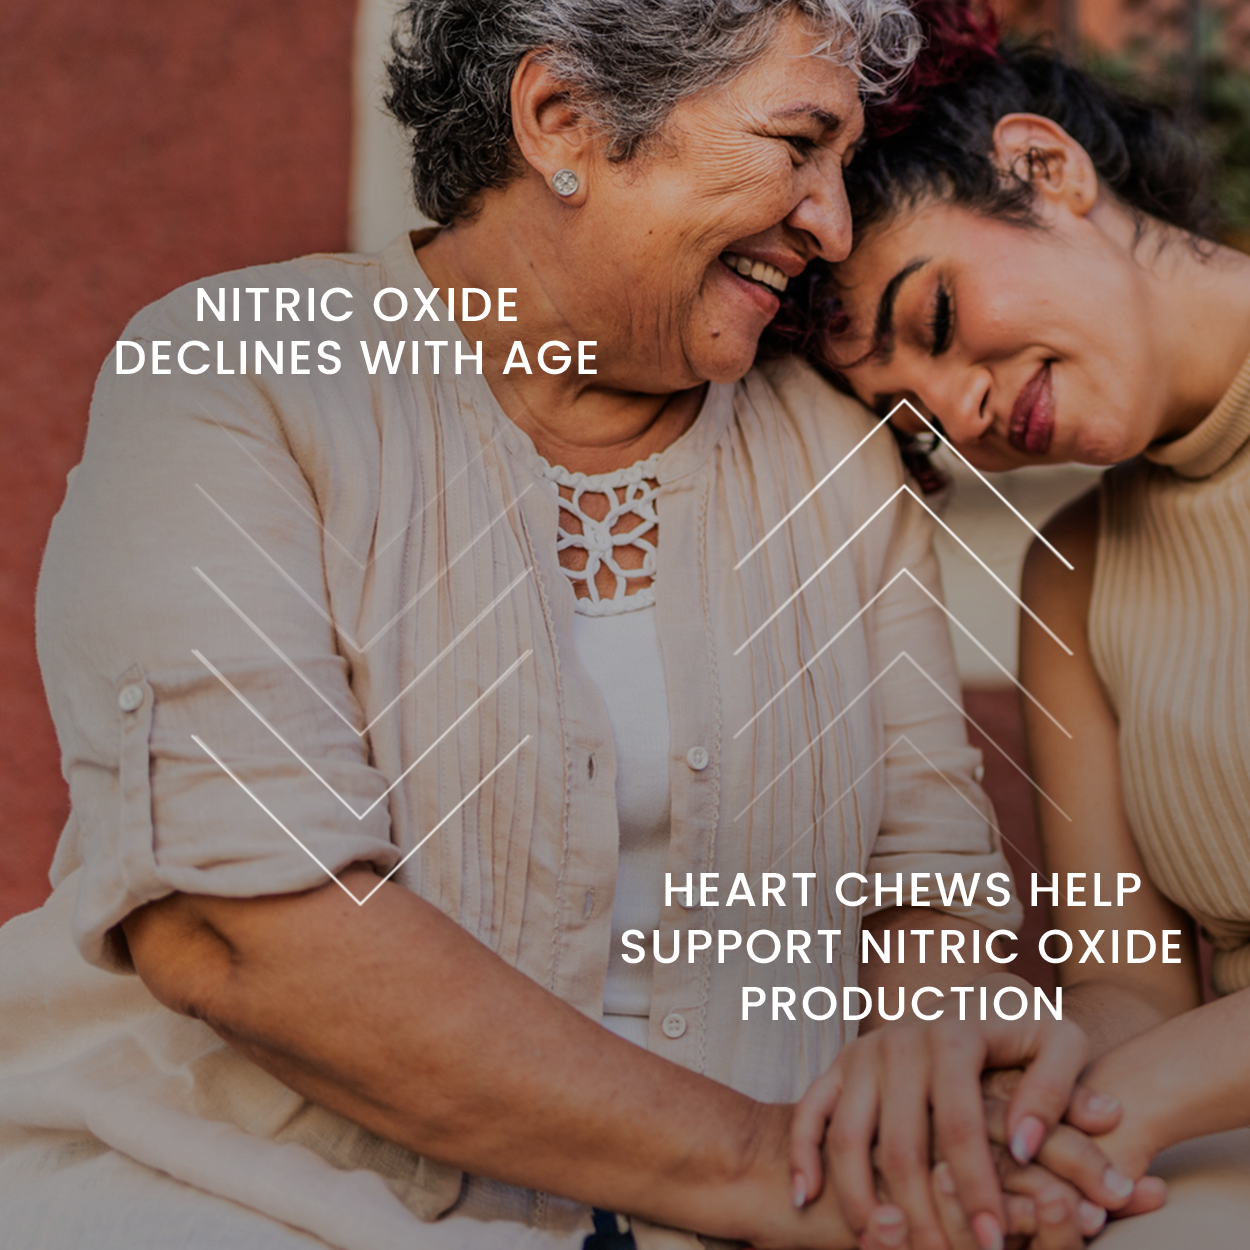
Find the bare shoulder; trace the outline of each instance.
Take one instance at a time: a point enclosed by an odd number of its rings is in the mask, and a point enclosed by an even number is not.
[[[1021,593],[1025,603],[1046,619],[1056,618],[1077,626],[1083,631],[1091,597],[1099,528],[1099,489],[1096,485],[1065,506],[1048,521],[1041,531],[1046,542],[1035,538],[1027,553],[1023,571]],[[1067,568],[1056,551],[1072,566]]]

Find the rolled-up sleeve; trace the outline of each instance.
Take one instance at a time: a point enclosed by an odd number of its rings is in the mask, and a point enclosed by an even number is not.
[[[85,451],[52,529],[41,577],[37,606],[39,654],[71,792],[73,814],[57,862],[57,873],[81,869],[74,935],[85,958],[102,966],[125,967],[110,933],[134,908],[175,891],[242,897],[314,888],[350,863],[367,861],[386,871],[395,864],[384,776],[370,765],[365,720],[350,687],[351,657],[327,587],[320,505],[292,450],[273,392],[249,377],[117,375],[110,356],[96,390]],[[174,338],[157,306],[131,325],[126,337],[142,342]],[[290,403],[317,403],[313,384],[284,388]]]
[[[879,576],[882,592],[873,607],[872,638],[885,744],[883,817],[867,871],[885,875],[891,885],[899,872],[908,884],[912,873],[940,874],[951,902],[943,902],[935,875],[923,882],[929,892],[918,896],[932,906],[994,928],[1018,929],[1023,920],[992,808],[976,779],[982,756],[968,743],[957,672],[933,544],[934,521],[917,498],[904,494],[895,501],[891,541]],[[966,905],[960,892],[949,892],[956,873],[970,889],[976,877],[975,900]],[[997,891],[990,893],[992,874],[1000,874]]]

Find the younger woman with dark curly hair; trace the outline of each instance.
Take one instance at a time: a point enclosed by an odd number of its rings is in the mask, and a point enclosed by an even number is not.
[[[1076,942],[1061,972],[1067,1014],[1086,1030],[1095,1059],[1086,1079],[1124,1104],[1120,1128],[1100,1140],[1121,1169],[1140,1177],[1157,1153],[1189,1141],[1164,1159],[1175,1193],[1166,1211],[1114,1226],[1104,1237],[1116,1246],[1243,1245],[1250,1203],[1250,1064],[1244,1042],[1250,1021],[1250,778],[1242,743],[1249,737],[1250,547],[1250,258],[1215,242],[1202,153],[1168,114],[1110,90],[1043,48],[1010,49],[970,22],[956,30],[949,7],[928,59],[946,64],[883,121],[847,174],[856,248],[832,280],[838,318],[820,324],[822,362],[882,414],[910,401],[893,419],[910,433],[934,423],[972,465],[992,470],[1069,461],[1112,466],[1099,487],[1054,518],[1027,558],[1022,595],[1048,631],[1026,617],[1021,626],[1021,679],[1038,704],[1024,703],[1034,777],[1055,803],[1039,805],[1046,866],[1053,873],[1135,874],[1143,884],[1114,912],[1096,912],[1061,891],[1054,919]],[[1172,949],[1141,963],[1113,962],[1106,938],[1097,957],[1083,957],[1079,929],[1171,931]],[[1196,924],[1213,940],[1216,1001],[1205,1005],[1193,934]]]

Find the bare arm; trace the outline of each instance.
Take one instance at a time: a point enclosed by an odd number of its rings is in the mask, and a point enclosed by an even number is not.
[[[1071,962],[1061,969],[1067,1013],[1086,1028],[1096,1060],[1084,1076],[1091,1087],[1119,1098],[1125,1110],[1119,1127],[1098,1141],[1118,1166],[1133,1176],[1140,1176],[1157,1150],[1191,1137],[1250,1123],[1250,1069],[1243,1040],[1250,1025],[1250,994],[1242,993],[1204,1007],[1190,919],[1151,884],[1131,833],[1123,803],[1118,760],[1118,726],[1092,663],[1086,632],[1098,525],[1097,497],[1089,494],[1060,514],[1046,532],[1076,567],[1070,573],[1039,547],[1030,552],[1024,579],[1024,599],[1077,653],[1070,660],[1027,619],[1021,628],[1021,668],[1024,685],[1074,733],[1069,741],[1034,709],[1024,708],[1035,779],[1072,817],[1071,824],[1043,806],[1039,810],[1046,866],[1053,872],[1135,872],[1143,884],[1114,915],[1115,928],[1183,929],[1182,964],[1102,965]],[[1055,921],[1070,933],[1093,927],[1090,910],[1061,905],[1055,909]]]
[[[1078,963],[1084,944],[1077,938],[1075,957],[1057,970],[1065,991],[1065,1014],[1085,1028],[1093,1056],[1201,1003],[1200,978],[1189,918],[1152,885],[1134,841],[1123,803],[1118,751],[1118,725],[1091,659],[1086,626],[1091,594],[1098,521],[1097,496],[1091,492],[1060,513],[1047,528],[1047,535],[1075,566],[1071,572],[1038,543],[1025,561],[1023,599],[1076,653],[1069,658],[1032,620],[1021,617],[1020,666],[1023,685],[1073,735],[1068,738],[1027,700],[1023,705],[1031,768],[1037,783],[1072,820],[1067,820],[1045,801],[1037,803],[1043,858],[1049,873],[1102,873],[1105,882],[1120,872],[1136,873],[1143,885],[1120,909],[1100,914],[1061,903],[1054,911],[1055,924],[1075,937],[1080,928],[1183,929],[1182,964],[1168,965],[1153,961],[1141,965]]]
[[[1180,1015],[1109,1050],[1088,1071],[1086,1078],[1092,1087],[1119,1098],[1126,1111],[1118,1128],[1100,1140],[1105,1152],[1132,1176],[1142,1175],[1154,1155],[1166,1147],[1202,1135],[1250,1125],[1250,1057],[1245,1042],[1250,1026],[1250,991],[1242,991]]]
[[[362,908],[333,885],[302,894],[242,900],[176,895],[134,912],[124,927],[136,969],[154,995],[172,1009],[204,1020],[232,1045],[302,1095],[401,1145],[472,1172],[720,1236],[750,1239],[760,1245],[848,1247],[854,1243],[831,1198],[800,1213],[791,1208],[787,1149],[791,1107],[766,1106],[618,1039],[506,964],[431,905],[397,885],[387,884]],[[376,880],[368,869],[351,869],[343,880],[363,894]]]

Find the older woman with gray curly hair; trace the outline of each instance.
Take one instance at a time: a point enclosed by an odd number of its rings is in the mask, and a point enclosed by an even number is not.
[[[851,243],[841,173],[861,130],[861,94],[892,78],[916,52],[916,26],[900,0],[411,0],[393,52],[390,105],[411,133],[417,203],[442,227],[403,237],[378,256],[313,257],[196,283],[139,314],[100,380],[84,455],[50,537],[39,599],[40,653],[74,803],[46,906],[0,933],[0,1198],[6,1250],[405,1248],[415,1245],[684,1245],[694,1232],[767,1246],[847,1247],[873,1230],[841,1211],[836,1184],[805,1204],[788,1161],[794,1102],[856,1032],[838,1004],[858,976],[859,903],[840,883],[959,870],[982,887],[944,902],[947,927],[1009,927],[1018,916],[994,830],[963,732],[926,515],[906,499],[898,457],[867,414],[793,359],[755,367],[757,344],[787,285],[813,258],[840,259]],[[891,964],[861,974],[891,1002],[917,972]],[[906,925],[908,915],[888,905],[864,923]],[[744,984],[770,1001],[744,1011]]]

